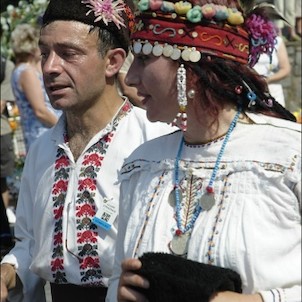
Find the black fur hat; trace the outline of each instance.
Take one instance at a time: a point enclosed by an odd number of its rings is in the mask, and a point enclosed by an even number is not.
[[[97,0],[93,1],[73,0],[50,0],[42,20],[42,27],[56,20],[76,21],[106,29],[112,33],[117,39],[124,50],[128,53],[130,30],[134,26],[133,19],[134,21],[133,13],[134,5],[132,0]],[[111,20],[106,19],[106,16],[103,18],[93,8],[94,5],[99,5],[98,7],[102,6],[103,4],[108,5],[113,7],[116,14],[115,22]],[[96,23],[95,21],[99,16],[99,20]],[[122,21],[125,26],[120,25]]]

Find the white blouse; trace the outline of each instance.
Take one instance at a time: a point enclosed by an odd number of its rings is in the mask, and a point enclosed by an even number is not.
[[[111,122],[101,131],[92,138],[77,161],[75,161],[68,145],[64,140],[65,126],[65,120],[63,115],[57,125],[42,136],[36,141],[27,156],[22,176],[21,185],[17,207],[17,221],[15,227],[15,236],[20,239],[10,253],[3,258],[2,263],[9,263],[14,265],[23,284],[24,301],[33,302],[44,302],[43,279],[51,282],[55,282],[54,269],[58,266],[63,265],[59,272],[65,278],[65,282],[73,284],[90,284],[94,279],[106,286],[112,273],[115,243],[117,232],[117,218],[109,230],[97,226],[90,247],[93,246],[99,257],[96,256],[95,263],[100,265],[100,270],[90,270],[94,272],[102,271],[99,276],[91,276],[91,280],[83,277],[86,273],[89,278],[89,272],[80,267],[86,263],[80,263],[78,257],[90,260],[94,257],[81,257],[79,246],[85,246],[85,240],[90,237],[84,235],[82,226],[79,222],[84,216],[80,217],[78,211],[81,204],[78,200],[79,180],[83,171],[83,164],[88,155],[87,150],[102,138],[114,130],[114,135],[108,141],[108,148],[105,154],[101,154],[103,158],[101,167],[95,167],[96,175],[94,179],[96,188],[92,196],[97,211],[103,207],[103,199],[114,200],[118,206],[119,195],[118,172],[125,158],[138,146],[147,140],[172,131],[171,127],[162,123],[152,123],[147,120],[145,111],[129,104],[127,108],[132,107],[120,120],[118,124]],[[53,184],[56,180],[56,158],[58,145],[64,150],[70,162],[68,181],[65,201],[62,207],[62,227],[56,222],[55,216],[61,213],[54,208]],[[54,252],[60,254],[60,250],[54,251],[54,240],[61,241],[62,254],[58,257],[54,256]],[[88,236],[93,233],[87,232]],[[62,231],[57,231],[61,227]]]
[[[267,77],[271,76],[278,71],[279,67],[278,51],[282,42],[282,37],[278,36],[276,39],[276,43],[271,57],[267,54],[265,53],[261,54],[257,62],[254,66],[253,68],[261,75]],[[276,102],[277,101],[283,106],[285,106],[285,101],[282,82],[278,81],[279,82],[269,83],[268,86],[270,94],[275,98]]]
[[[215,205],[208,211],[202,211],[195,222],[189,243],[187,258],[201,262],[232,269],[240,274],[243,286],[243,293],[261,293],[265,302],[281,301],[294,302],[301,301],[301,137],[301,125],[287,121],[260,115],[248,114],[255,124],[237,123],[226,146],[214,184],[215,196]],[[175,159],[182,136],[182,132],[178,131],[148,142],[141,146],[132,154],[123,167],[121,175],[121,190],[119,228],[113,277],[109,281],[109,290],[106,302],[115,302],[121,261],[125,258],[137,257],[148,251],[171,253],[169,246],[176,229],[175,206],[170,194],[174,186]],[[212,173],[223,139],[203,145],[184,145],[179,164],[179,176],[180,186],[187,188],[190,183],[191,192],[204,192]],[[185,194],[190,195],[184,188]]]

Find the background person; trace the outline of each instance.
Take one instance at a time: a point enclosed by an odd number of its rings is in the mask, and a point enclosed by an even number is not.
[[[1,145],[1,164],[0,168],[1,178],[1,244],[1,257],[8,252],[13,245],[12,232],[11,233],[9,222],[14,223],[15,221],[15,215],[10,206],[10,194],[7,182],[7,177],[13,174],[15,163],[15,155],[13,141],[13,134],[7,117],[4,113],[6,108],[6,102],[14,99],[10,83],[10,77],[14,66],[13,62],[4,57],[1,56]]]
[[[1,56],[1,193],[5,207],[8,208],[10,199],[8,186],[7,183],[7,177],[13,175],[15,156],[13,142],[13,134],[7,116],[4,114],[6,109],[6,102],[15,100],[13,95],[10,83],[10,78],[14,67],[14,63],[6,58]]]
[[[126,78],[126,84],[136,86],[139,94],[144,96],[142,102],[145,106],[149,120],[177,124],[180,130],[145,143],[133,152],[126,161],[121,171],[120,213],[114,272],[110,282],[107,301],[153,301],[154,295],[165,301],[252,301],[256,302],[291,301],[301,301],[301,126],[296,123],[293,115],[269,96],[267,82],[252,69],[262,51],[272,52],[277,32],[265,7],[255,6],[247,0],[244,14],[237,1],[200,1],[196,2],[170,2],[160,6],[153,2],[139,1],[140,14],[136,18],[137,26],[131,37],[133,50],[135,56]],[[185,258],[195,262],[196,269],[189,271],[183,263]],[[238,289],[230,277],[239,274],[242,284]],[[201,264],[205,265],[205,274],[198,273]],[[147,263],[148,252],[152,252],[151,263]],[[228,286],[220,287],[222,280],[228,281]],[[169,256],[169,263],[160,260]],[[210,277],[196,279],[196,275]]]
[[[21,239],[1,262],[1,301],[5,300],[8,290],[20,285],[24,296],[24,301],[35,302],[45,302],[44,288],[45,280],[50,282],[53,302],[62,301],[104,301],[107,290],[107,283],[112,271],[118,220],[119,185],[117,181],[118,172],[125,158],[138,146],[146,140],[171,131],[171,126],[160,123],[152,124],[147,120],[145,111],[132,105],[127,98],[120,96],[116,85],[118,73],[126,57],[129,46],[129,26],[133,20],[131,9],[132,2],[106,2],[106,5],[113,5],[111,16],[103,12],[96,16],[97,6],[103,3],[77,0],[51,0],[44,15],[39,44],[41,52],[43,77],[52,107],[62,110],[63,114],[57,124],[35,141],[26,157],[17,207],[17,219],[15,227],[15,236]]]
[[[41,72],[41,58],[38,46],[39,30],[28,24],[19,24],[14,30],[11,35],[11,43],[14,54],[16,67],[13,72],[12,77],[12,87],[19,110],[26,149],[27,153],[33,141],[48,129],[54,125],[55,125],[61,112],[52,108],[45,90]]]
[[[300,39],[296,32],[296,19],[301,18],[301,0],[275,0],[275,5],[278,11],[281,13],[288,23],[286,23],[283,21],[278,21],[277,24],[282,33],[288,41],[295,41]]]
[[[282,38],[279,35],[276,39],[275,47],[271,57],[265,53],[260,56],[258,62],[254,65],[254,69],[261,75],[264,77],[268,84],[270,94],[283,106],[286,106],[282,84],[279,82],[284,79],[289,75],[291,71],[291,67],[287,51],[286,46]]]

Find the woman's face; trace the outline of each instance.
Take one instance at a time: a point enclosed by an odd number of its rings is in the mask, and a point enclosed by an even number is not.
[[[157,57],[150,55],[135,55],[134,60],[126,76],[126,84],[130,86],[135,86],[138,91],[138,95],[143,98],[142,102],[147,111],[147,116],[149,120],[153,122],[158,121],[169,123],[171,123],[175,117],[179,109],[177,98],[177,88],[176,78],[177,68],[179,67],[179,63],[163,56]]]

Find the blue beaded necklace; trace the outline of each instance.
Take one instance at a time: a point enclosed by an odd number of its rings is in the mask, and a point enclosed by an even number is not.
[[[196,220],[200,213],[203,209],[208,210],[213,206],[215,202],[213,185],[218,171],[221,160],[225,150],[226,145],[230,137],[230,135],[235,127],[242,109],[238,109],[236,114],[232,121],[223,141],[222,145],[216,160],[215,164],[208,186],[206,187],[206,191],[205,195],[201,196],[201,192],[198,198],[201,198],[205,197],[205,204],[203,207],[203,202],[199,202],[190,221],[184,228],[181,224],[181,206],[180,199],[179,176],[179,163],[184,143],[184,138],[182,137],[177,154],[175,162],[174,175],[174,188],[176,205],[176,209],[177,229],[175,233],[176,236],[180,236],[186,233],[193,227]]]

